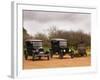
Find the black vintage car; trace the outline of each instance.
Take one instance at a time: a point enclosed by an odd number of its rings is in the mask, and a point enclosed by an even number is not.
[[[44,42],[41,40],[29,39],[25,41],[26,47],[26,49],[24,53],[25,53],[25,58],[27,61],[28,57],[28,56],[32,56],[33,61],[37,56],[40,60],[41,58],[42,57],[47,57],[48,61],[50,58],[50,53],[48,51],[44,51],[42,43]]]
[[[54,54],[58,54],[61,59],[63,59],[63,56],[66,54],[70,55],[72,59],[74,56],[74,51],[68,48],[67,45],[67,40],[65,39],[60,39],[54,38],[56,39],[51,39],[51,46],[50,53],[51,51],[51,56],[52,58]]]
[[[85,43],[81,41],[78,45],[78,54],[81,56],[87,56]]]

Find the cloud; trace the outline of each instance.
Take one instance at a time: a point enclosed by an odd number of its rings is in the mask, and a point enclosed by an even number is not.
[[[90,29],[91,24],[90,19],[91,21],[91,16],[90,14],[82,13],[73,13],[65,12],[67,13],[63,12],[54,12],[38,11],[34,11],[24,10],[23,13],[24,24],[24,28],[27,29],[28,32],[33,35],[34,34],[37,32],[44,32],[44,30],[45,30],[52,26],[56,26],[58,29],[67,30],[72,30],[74,31],[81,30],[86,33],[90,33],[91,32]]]

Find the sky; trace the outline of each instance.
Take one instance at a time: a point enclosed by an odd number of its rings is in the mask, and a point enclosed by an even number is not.
[[[80,30],[84,32],[85,33],[90,34],[91,32],[91,14],[85,13],[77,13],[61,12],[50,12],[42,11],[38,11],[24,10],[23,13],[23,26],[27,31],[29,34],[33,36],[37,33],[41,33],[48,34],[48,29],[51,27],[56,26],[58,30],[71,31],[78,31]]]

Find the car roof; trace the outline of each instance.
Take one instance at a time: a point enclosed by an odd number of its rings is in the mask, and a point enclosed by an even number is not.
[[[66,39],[58,38],[55,38],[51,39],[51,41],[55,40],[56,41],[68,41]]]
[[[42,40],[36,39],[28,39],[24,41],[28,42],[26,41],[37,42],[42,42]]]

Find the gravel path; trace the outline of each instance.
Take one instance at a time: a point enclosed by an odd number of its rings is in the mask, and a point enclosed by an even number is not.
[[[23,63],[23,69],[30,69],[43,68],[51,68],[64,67],[75,67],[86,66],[90,66],[91,64],[91,57],[90,56],[88,57],[76,57],[72,59],[68,56],[65,56],[64,59],[59,59],[58,56],[54,56],[52,59],[48,60],[46,58],[42,58],[41,60],[36,59],[35,61],[32,61],[32,59],[30,56],[28,60],[25,60],[24,58]]]

